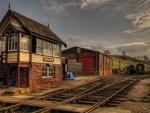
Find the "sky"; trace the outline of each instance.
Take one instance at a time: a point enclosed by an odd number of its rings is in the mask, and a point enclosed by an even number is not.
[[[114,54],[118,55],[122,55],[122,51],[125,51],[127,56],[142,56],[147,55],[150,59],[150,4],[150,0],[0,0],[0,22],[8,10],[9,1],[11,5],[11,9],[19,13],[45,25],[50,25],[50,29],[58,36],[67,44],[67,48],[61,48],[66,49],[71,47],[76,46],[87,48],[102,52],[102,54],[104,50],[109,50],[113,56]]]

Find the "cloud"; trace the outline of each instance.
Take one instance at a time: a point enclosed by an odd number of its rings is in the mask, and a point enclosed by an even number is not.
[[[80,8],[82,9],[86,9],[90,8],[94,9],[104,4],[108,4],[113,0],[81,0],[81,3]]]
[[[122,33],[133,33],[141,30],[142,29],[134,28],[131,30],[127,30]]]
[[[119,3],[114,5],[117,5],[114,7],[114,11],[119,12],[123,12],[124,10],[124,12],[130,8],[130,4],[124,3]]]
[[[45,10],[50,11],[51,11],[56,14],[60,14],[63,13],[67,14],[67,13],[66,9],[71,6],[75,6],[78,5],[74,2],[60,3],[54,0],[40,0],[42,4],[43,5]]]
[[[141,0],[133,11],[125,16],[126,19],[131,21],[131,22],[133,29],[124,31],[124,33],[131,33],[136,32],[140,30],[142,30],[146,28],[149,28],[150,26],[150,14],[149,16],[150,12],[150,0]]]
[[[74,43],[81,42],[82,38],[79,36],[70,36],[72,37],[65,40],[68,41],[72,43]]]
[[[89,46],[92,47],[90,48],[98,51],[102,51],[106,50],[106,48],[101,42],[101,44],[97,44]]]
[[[130,52],[128,53],[142,52],[148,51],[150,48],[150,43],[149,42],[145,43],[147,42],[132,42],[134,43],[125,44],[121,46],[117,47],[117,50],[121,52],[121,51]]]

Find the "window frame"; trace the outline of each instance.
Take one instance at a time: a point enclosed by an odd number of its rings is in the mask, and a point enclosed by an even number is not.
[[[36,40],[36,54],[39,54],[43,55],[43,40],[38,38]],[[39,47],[38,46],[38,40],[41,41],[42,47],[41,46],[42,52],[40,53],[38,51]]]
[[[56,43],[48,42],[50,41],[43,40],[39,38],[37,38],[36,41],[36,54],[45,55],[46,56],[59,57],[61,56],[61,45]],[[42,45],[41,48],[42,50],[41,51],[43,52],[39,53],[38,50],[38,45],[39,47],[38,43],[40,43],[37,41],[41,41]],[[45,46],[44,48],[45,44],[48,44],[49,48],[48,46],[48,53],[45,53],[44,50]],[[57,51],[57,56],[56,54]],[[51,49],[50,50],[50,48],[51,48]],[[50,55],[50,53],[51,53],[51,54]]]
[[[18,39],[18,34],[14,33],[10,34],[8,36],[8,52],[13,51],[18,51],[18,42],[19,44]],[[17,45],[16,43],[17,47],[16,45],[17,49],[12,50],[12,47],[10,51],[9,49],[10,45],[10,36],[12,35],[16,35],[16,39]],[[15,42],[13,42],[14,46],[15,49]],[[11,43],[11,48],[12,46],[12,41]]]
[[[6,46],[7,40],[7,36],[2,36],[4,37],[0,37],[0,54],[1,56],[1,52],[7,51],[6,50]],[[4,48],[2,50],[2,48],[4,44]],[[3,40],[4,43],[2,43],[2,38]]]
[[[42,42],[43,43],[43,55],[46,55],[46,56],[53,56],[53,44],[50,42],[43,40]],[[47,47],[46,47],[47,49],[46,49],[48,52],[47,54],[45,52],[44,49],[46,48],[44,46],[46,45]],[[47,46],[47,44],[49,45]],[[51,51],[51,54],[50,54]],[[46,43],[44,44],[44,43]],[[48,47],[48,48],[47,47]],[[50,49],[51,48],[51,49]]]
[[[42,68],[42,78],[54,78],[55,76],[55,69],[56,68],[52,67],[47,66],[49,67],[45,66],[43,67]],[[43,77],[43,73],[45,73],[46,73],[46,77],[45,74],[44,75]],[[50,74],[50,73],[54,75],[52,77]],[[49,70],[52,69],[52,72]],[[46,72],[45,70],[46,68]],[[43,70],[44,70],[44,71],[43,72]]]
[[[20,51],[30,52],[30,39],[28,35],[28,38],[25,34],[25,37],[24,38],[29,39],[28,40],[26,44],[26,49],[28,48],[28,50],[23,50],[21,48],[22,43],[23,45],[25,44],[21,42],[21,38],[23,38],[23,37],[20,36],[19,39],[20,37]]]
[[[56,57],[60,57],[60,44],[55,44],[57,43],[53,44],[53,51],[53,56]],[[58,49],[58,50],[57,53],[58,51],[58,56],[56,55],[56,51],[54,50],[56,50]],[[55,47],[57,47],[58,45],[58,47],[59,48],[54,48]]]

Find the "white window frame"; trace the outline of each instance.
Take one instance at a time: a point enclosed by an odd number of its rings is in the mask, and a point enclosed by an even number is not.
[[[18,50],[18,34],[14,33],[13,34],[9,34],[8,39],[8,51],[17,51]],[[12,36],[13,35],[17,36],[12,38],[11,39],[11,49],[9,48],[10,46],[10,36]],[[13,41],[12,40],[12,39],[16,40],[16,43],[17,43],[16,46],[17,48],[15,48],[15,42]],[[14,47],[13,49],[13,45],[14,43]]]
[[[44,66],[46,67],[42,67],[42,78],[53,78],[54,76],[54,67],[48,67]]]
[[[20,50],[23,51],[29,52],[30,48],[29,50],[30,43],[29,36],[28,38],[25,34],[23,37],[21,35],[20,40]],[[23,45],[23,49],[22,47]]]
[[[42,40],[38,38],[37,37],[36,44],[36,53],[39,54],[43,54],[43,40]],[[39,47],[38,43],[39,45],[38,41],[41,41],[41,47]],[[37,50],[41,49],[41,53]]]
[[[7,37],[1,37],[0,40],[0,56],[1,54],[2,51],[6,51],[6,47]]]
[[[47,41],[43,41],[43,55],[53,56],[52,55],[52,43],[51,43]],[[47,51],[47,52],[46,53],[46,51]]]
[[[60,57],[60,48],[59,44],[53,44],[53,56],[56,57]]]

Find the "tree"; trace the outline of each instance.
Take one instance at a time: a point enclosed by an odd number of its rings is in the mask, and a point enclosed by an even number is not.
[[[140,56],[137,56],[137,59],[140,60]]]
[[[122,51],[123,56],[121,57],[124,59],[126,59],[126,52],[124,51]]]
[[[124,52],[123,50],[122,53],[125,57],[126,53],[125,50]]]
[[[141,56],[141,60],[144,60],[144,56]]]
[[[149,59],[145,54],[143,57],[146,62],[148,59]]]
[[[105,50],[102,52],[106,55],[110,54],[112,53],[108,50]]]

